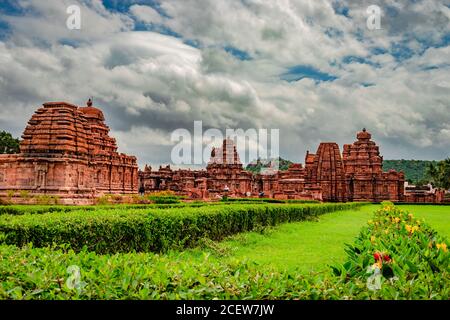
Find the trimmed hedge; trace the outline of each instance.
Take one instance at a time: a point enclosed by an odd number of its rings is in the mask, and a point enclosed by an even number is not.
[[[230,202],[249,203],[247,202],[256,203],[299,203],[305,204],[310,203],[308,204],[315,203],[317,204],[321,202],[320,201],[314,200],[310,200],[290,199],[283,199],[263,198],[228,198],[225,200],[220,200],[223,202]]]
[[[196,208],[188,207],[167,209],[163,210],[153,209],[144,210],[140,209],[118,209],[87,211],[72,211],[68,213],[59,212],[41,215],[3,215],[0,219],[0,243],[13,244],[20,246],[30,243],[37,247],[43,247],[54,244],[69,244],[72,249],[79,251],[84,247],[91,251],[99,253],[127,252],[132,251],[165,251],[169,249],[195,246],[201,238],[207,238],[213,240],[220,240],[227,236],[242,232],[249,231],[261,226],[272,226],[280,223],[304,220],[325,213],[340,210],[353,209],[361,206],[361,203],[340,204],[307,205],[289,204],[260,204],[246,205],[242,204],[209,206]]]
[[[147,204],[126,204],[104,205],[79,206],[65,205],[8,205],[0,206],[0,215],[10,214],[11,215],[36,214],[42,214],[58,212],[84,211],[109,210],[115,210],[120,209],[124,210],[131,209],[162,209],[184,207],[197,207],[218,205],[220,203],[202,202],[195,202],[185,203],[180,203]]]
[[[84,250],[78,253],[66,248],[37,248],[0,245],[0,299],[192,299],[339,299],[343,300],[366,299],[434,299],[446,300],[450,299],[448,241],[426,225],[398,208],[389,205],[376,212],[373,220],[363,229],[353,245],[347,248],[348,262],[334,266],[327,272],[303,274],[299,272],[285,272],[247,261],[232,261],[227,263],[208,255],[193,261],[188,254],[176,252],[160,255],[149,253],[131,253],[108,255],[100,255]],[[367,282],[372,273],[366,272],[374,266],[381,267],[380,285],[378,289],[370,289]],[[77,285],[72,288],[66,284],[73,273],[69,272],[71,266],[79,267],[80,275]],[[383,258],[381,262],[375,258],[376,253]],[[419,226],[413,232],[412,226]],[[389,255],[388,261],[384,256]]]

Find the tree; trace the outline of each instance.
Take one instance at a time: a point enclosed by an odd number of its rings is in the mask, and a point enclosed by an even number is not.
[[[426,169],[426,178],[430,180],[428,181],[435,186],[436,186],[438,178],[438,171],[436,166],[435,166],[431,161]]]
[[[450,189],[450,157],[444,160],[437,163],[437,165],[430,164],[427,169],[427,178],[429,178],[431,183],[436,187],[446,189],[446,190]]]
[[[0,154],[10,154],[19,153],[19,139],[15,139],[11,134],[5,131],[1,131],[0,134]]]
[[[441,187],[447,190],[450,189],[450,158],[448,158],[444,160],[440,162],[439,162],[438,166],[439,170],[439,178]]]

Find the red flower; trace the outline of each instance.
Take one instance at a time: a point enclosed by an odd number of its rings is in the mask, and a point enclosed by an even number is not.
[[[382,258],[382,257],[381,253],[377,252],[373,255],[373,256],[376,261],[383,259]]]
[[[383,260],[387,262],[390,262],[391,260],[390,256],[386,254],[383,255]]]

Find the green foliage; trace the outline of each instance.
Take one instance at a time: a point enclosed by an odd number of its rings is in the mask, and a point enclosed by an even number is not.
[[[58,196],[46,195],[40,195],[35,197],[37,205],[50,205],[55,204],[56,206],[59,202],[59,198]]]
[[[81,206],[59,205],[26,205],[28,206],[20,205],[0,205],[0,215],[7,214],[13,215],[36,214],[42,214],[58,212],[85,211],[96,211],[97,209],[108,210],[117,210],[138,209],[142,210],[149,209],[167,209],[171,208],[196,207],[211,206],[218,205],[221,203],[193,202],[191,203],[158,204],[147,204],[143,205],[139,204],[109,204],[98,206]]]
[[[183,199],[183,197],[179,196],[159,196],[152,195],[148,196],[148,199],[154,203],[159,204],[164,204],[181,203],[181,199]]]
[[[263,168],[268,168],[271,166],[271,162],[274,162],[275,165],[278,164],[279,170],[284,171],[288,169],[291,164],[293,164],[293,162],[284,159],[280,157],[277,159],[273,160],[263,159],[259,159],[248,164],[245,169],[246,170],[256,174],[260,173]]]
[[[16,190],[7,190],[7,197],[10,198],[14,197],[15,193],[16,195]]]
[[[302,220],[337,210],[344,210],[359,207],[361,203],[307,205],[301,204],[228,204],[209,206],[173,208],[164,210],[156,209],[143,210],[139,209],[119,209],[76,210],[69,212],[55,212],[51,214],[37,215],[2,215],[0,221],[0,235],[3,234],[3,243],[21,246],[31,243],[38,248],[54,244],[69,244],[72,249],[79,251],[85,247],[89,250],[104,253],[138,251],[151,251],[158,252],[195,246],[201,238],[207,238],[213,240],[220,240],[227,236],[242,232],[253,230],[261,226],[271,226],[282,223]]]
[[[435,187],[442,188],[448,190],[450,189],[450,158],[440,161],[436,164],[430,163],[426,171],[426,175],[428,179]]]
[[[285,200],[281,199],[265,198],[227,198],[226,200],[222,199],[223,202],[252,203],[304,203],[302,204],[311,203],[320,203],[319,201],[315,200],[307,200],[291,199]]]
[[[11,134],[5,131],[1,131],[0,134],[0,154],[14,154],[19,153],[19,139],[17,139],[13,138]]]
[[[398,171],[403,171],[405,174],[405,179],[414,184],[426,184],[429,182],[427,178],[426,171],[430,164],[436,165],[438,161],[414,160],[407,160],[401,159],[403,160],[383,160],[383,170],[387,171],[391,169]]]
[[[30,197],[30,191],[26,190],[20,190],[20,198],[25,199],[29,199]]]
[[[355,299],[449,299],[450,295],[450,254],[447,248],[449,244],[448,240],[406,211],[395,207],[391,204],[384,204],[383,208],[376,212],[373,220],[363,229],[353,245],[348,245],[346,251],[349,258],[344,264],[332,267],[333,272],[338,278],[336,285],[343,288],[343,294],[352,294]],[[367,286],[370,277],[376,274],[375,269],[380,270],[379,281],[379,287],[371,290]]]
[[[348,261],[340,265],[332,266],[329,271],[319,273],[281,272],[272,268],[247,261],[238,260],[223,262],[208,255],[193,261],[180,252],[172,252],[162,255],[150,253],[132,253],[100,255],[85,249],[77,253],[65,246],[59,247],[35,248],[29,245],[19,249],[15,246],[0,245],[0,299],[207,299],[351,299],[449,299],[449,251],[442,245],[449,242],[427,226],[401,210],[387,203],[363,229],[353,245],[347,247]],[[78,289],[71,289],[65,284],[70,277],[69,266],[80,267],[82,286]],[[371,274],[366,271],[375,265],[381,266],[379,289],[370,290],[367,284]],[[410,232],[406,226],[419,226],[417,230]],[[209,247],[215,245],[207,240],[201,243]],[[374,257],[375,253],[380,254],[381,262]],[[382,258],[387,255],[390,259]]]

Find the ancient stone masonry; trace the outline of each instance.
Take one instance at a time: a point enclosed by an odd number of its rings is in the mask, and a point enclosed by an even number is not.
[[[380,155],[379,148],[371,139],[371,134],[364,129],[357,134],[357,141],[350,145],[344,145],[343,158],[345,169],[345,178],[347,186],[348,196],[348,201],[380,201],[384,200],[399,201],[403,201],[405,177],[403,173],[392,170],[383,173],[382,168],[383,157]]]
[[[136,193],[138,189],[138,168],[136,158],[118,153],[115,139],[109,136],[109,128],[105,125],[103,112],[91,105],[93,101],[89,100],[86,107],[80,107],[64,102],[54,102],[46,103],[33,115],[24,132],[20,146],[20,154],[0,156],[0,185],[0,193],[4,193],[8,190],[27,190],[33,194],[58,195],[64,203],[83,203],[103,194],[127,194]]]
[[[140,173],[141,182],[147,191],[170,190],[197,198],[209,198],[226,194],[232,196],[240,197],[247,196],[258,196],[282,199],[309,199],[340,202],[347,201],[381,201],[385,200],[398,201],[404,201],[404,174],[392,170],[388,172],[382,172],[382,163],[383,159],[380,155],[378,146],[371,139],[371,134],[364,129],[357,134],[357,141],[352,144],[345,145],[342,155],[337,144],[331,142],[321,143],[315,154],[307,152],[304,167],[300,164],[292,164],[287,171],[277,171],[268,169],[265,173],[253,175],[243,169],[235,146],[232,140],[226,139],[220,148],[213,148],[206,170],[194,171],[179,170],[173,171],[168,167],[153,171],[148,166],[145,171]]]
[[[225,191],[232,196],[242,197],[251,192],[252,188],[252,174],[244,170],[235,146],[233,140],[229,139],[225,139],[221,148],[213,148],[211,154],[211,158],[207,166],[207,187],[209,195],[221,195]]]
[[[404,201],[408,203],[441,203],[446,202],[445,195],[445,190],[435,189],[430,183],[426,186],[416,186],[405,183],[405,192]]]
[[[310,186],[320,187],[323,201],[347,201],[347,192],[345,184],[345,173],[344,164],[342,160],[338,145],[335,143],[321,143],[315,155],[308,152],[305,159],[307,176],[307,182]]]
[[[158,171],[152,171],[151,167],[147,166],[143,172],[140,172],[141,183],[147,192],[151,192],[161,190],[169,190],[174,191],[181,195],[185,195],[192,198],[209,198],[226,193],[231,196],[243,197],[251,190],[252,178],[252,174],[244,170],[240,161],[233,140],[225,139],[221,148],[214,148],[211,153],[211,159],[207,166],[206,170],[172,170],[170,166],[160,167]]]
[[[92,203],[96,197],[105,194],[136,194],[141,185],[147,192],[170,190],[193,199],[217,198],[225,195],[233,197],[267,197],[279,199],[310,199],[326,201],[374,201],[443,202],[445,193],[438,190],[422,190],[410,188],[405,191],[405,178],[403,173],[392,170],[383,173],[383,159],[375,142],[371,141],[371,134],[364,129],[357,133],[357,140],[352,144],[345,144],[341,155],[338,144],[331,142],[321,143],[315,154],[307,152],[304,164],[292,164],[287,171],[279,171],[269,168],[257,175],[244,170],[233,140],[225,139],[221,147],[213,148],[206,170],[173,170],[168,166],[160,166],[157,172],[147,165],[144,171],[138,171],[137,161],[135,157],[119,153],[115,139],[109,136],[109,130],[102,111],[94,107],[90,99],[84,108],[64,102],[48,102],[38,109],[29,121],[22,137],[19,154],[9,155],[0,155],[0,198],[9,197],[11,191],[22,190],[34,195],[57,195],[63,203]]]

